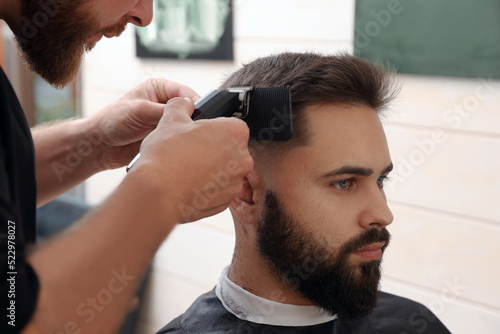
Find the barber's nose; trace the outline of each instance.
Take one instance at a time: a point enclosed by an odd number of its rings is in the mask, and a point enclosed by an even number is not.
[[[360,218],[360,225],[365,229],[386,227],[387,225],[391,224],[394,218],[392,213],[387,204],[387,201],[383,189],[377,189],[372,190],[366,197],[365,205]]]
[[[140,27],[148,26],[151,22],[153,17],[153,0],[139,0],[135,6],[129,10],[125,16],[128,22]]]

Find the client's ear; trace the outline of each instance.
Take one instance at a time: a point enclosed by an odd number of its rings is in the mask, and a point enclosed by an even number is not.
[[[260,213],[258,202],[259,194],[261,190],[261,182],[260,177],[254,169],[244,179],[243,187],[241,191],[232,201],[230,205],[231,208],[241,222],[248,224],[258,224]]]

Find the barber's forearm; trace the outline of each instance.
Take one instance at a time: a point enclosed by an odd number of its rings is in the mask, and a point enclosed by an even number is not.
[[[100,159],[100,147],[102,138],[98,129],[93,129],[87,120],[66,120],[50,125],[44,125],[34,128],[32,132],[35,148],[37,187],[37,207],[42,205],[79,184],[89,177],[103,169]]]
[[[82,333],[116,333],[125,316],[145,270],[160,245],[176,224],[175,214],[169,214],[168,203],[163,202],[151,187],[144,189],[140,186],[141,182],[127,177],[114,193],[94,211],[85,217],[72,229],[36,249],[29,258],[40,279],[41,287],[37,308],[29,326],[31,333],[60,333],[70,328],[76,333],[80,328]]]

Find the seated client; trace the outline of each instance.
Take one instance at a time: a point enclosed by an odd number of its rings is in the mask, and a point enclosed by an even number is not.
[[[294,133],[288,142],[249,142],[255,164],[253,171],[247,175],[242,192],[231,202],[230,209],[235,224],[236,240],[232,262],[222,273],[217,286],[211,291],[199,297],[187,311],[157,333],[427,333],[450,333],[430,310],[417,302],[379,291],[382,257],[391,237],[386,227],[394,221],[384,193],[384,183],[393,167],[380,117],[398,91],[390,73],[357,57],[343,54],[328,56],[306,53],[284,53],[253,61],[231,75],[220,89],[239,86],[268,87],[291,85]]]

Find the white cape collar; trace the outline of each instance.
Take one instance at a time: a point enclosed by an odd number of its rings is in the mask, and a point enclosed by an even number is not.
[[[229,265],[222,272],[215,290],[217,296],[227,311],[239,318],[239,319],[261,324],[280,326],[290,326],[295,327],[310,326],[325,323],[337,319],[336,315],[332,316],[317,306],[309,305],[301,305],[285,304],[263,298],[251,293],[237,285],[228,278]]]

